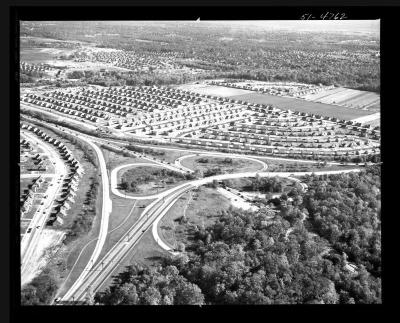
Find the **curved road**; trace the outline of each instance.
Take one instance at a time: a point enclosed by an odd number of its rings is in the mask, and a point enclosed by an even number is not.
[[[262,172],[260,173],[256,172],[252,172],[231,174],[227,174],[219,175],[208,177],[190,182],[190,184],[196,187],[209,183],[215,180],[220,181],[220,180],[229,179],[251,177],[259,176],[262,177],[276,177],[274,176],[283,177],[292,180],[298,183],[302,186],[303,191],[306,191],[308,188],[306,184],[301,182],[301,180],[292,176],[302,176],[314,174],[317,175],[328,175],[344,173],[355,172],[359,172],[361,169],[354,169],[350,170],[332,171],[308,172],[298,172],[294,173],[284,172]],[[172,248],[162,241],[158,234],[157,226],[159,222],[168,210],[161,212],[153,224],[152,232],[155,240],[161,248],[165,250],[175,254]],[[184,185],[183,184],[163,193],[167,193],[174,190],[178,189]],[[177,201],[181,196],[178,196],[176,200]]]
[[[78,137],[87,143],[93,148],[97,155],[101,172],[102,182],[102,188],[103,194],[102,199],[102,212],[99,235],[95,248],[86,266],[78,278],[67,292],[62,298],[62,300],[70,299],[70,297],[82,283],[98,258],[105,242],[108,230],[109,216],[111,212],[112,208],[112,202],[110,198],[109,189],[109,184],[108,177],[105,160],[100,148],[91,141],[86,138],[82,136],[78,135]]]

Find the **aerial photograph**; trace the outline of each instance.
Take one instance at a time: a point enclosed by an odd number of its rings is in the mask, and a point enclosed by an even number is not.
[[[19,157],[19,200],[21,305],[75,306],[80,305],[184,305],[381,304],[381,253],[380,20],[312,20],[126,21],[20,21],[19,30]]]

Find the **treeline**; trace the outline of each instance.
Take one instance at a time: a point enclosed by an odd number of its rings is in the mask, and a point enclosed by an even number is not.
[[[80,236],[90,231],[92,227],[93,221],[97,214],[97,210],[96,203],[99,192],[99,183],[96,177],[91,177],[89,189],[86,193],[85,199],[83,203],[84,207],[80,213],[76,217],[68,230],[64,243],[67,244],[74,240]]]
[[[45,269],[36,277],[21,290],[21,305],[48,305],[54,297],[56,292],[58,288],[58,282],[55,273],[49,269]]]
[[[145,168],[143,172],[141,167],[139,168],[131,169],[125,172],[122,177],[119,186],[120,189],[132,192],[137,192],[139,189],[139,185],[153,181],[158,182],[163,182],[169,184],[173,184],[177,180],[193,180],[195,177],[195,175],[186,173],[186,174],[181,173],[171,170],[163,168],[159,169],[146,169]]]
[[[169,285],[168,292],[152,287],[150,299],[143,296],[151,282],[167,281],[171,275],[166,270],[174,272],[173,276],[193,284],[197,293],[188,294],[187,301],[197,299],[196,304],[362,304],[381,303],[380,252],[380,169],[376,165],[362,172],[331,176],[311,176],[306,179],[309,189],[306,193],[292,191],[293,202],[284,199],[278,207],[278,214],[266,207],[254,212],[232,209],[220,213],[217,222],[206,227],[187,223],[190,240],[180,255],[165,259],[155,272],[149,269],[138,275],[141,269],[130,269],[118,276],[111,287],[103,293],[98,293],[94,299],[101,304],[163,304],[164,295],[174,295],[175,288]],[[142,275],[149,275],[146,279],[137,278]]]
[[[34,33],[23,25],[22,31],[29,35],[88,41],[85,34],[98,34],[95,38],[100,47],[134,50],[140,54],[151,55],[155,53],[175,53],[180,57],[177,61],[187,66],[204,69],[205,73],[215,73],[220,76],[207,75],[207,77],[226,77],[252,79],[267,81],[289,81],[341,86],[379,92],[380,88],[379,39],[374,36],[364,35],[359,37],[359,42],[354,42],[354,36],[336,33],[324,33],[322,38],[320,32],[270,31],[266,33],[258,28],[231,30],[226,26],[219,26],[206,23],[200,26],[188,25],[184,22],[177,24],[148,25],[145,29],[142,25],[119,25],[107,24],[100,26],[89,22],[79,23],[75,22],[64,26],[58,25],[51,28],[44,26],[36,26]],[[126,81],[126,85],[136,85],[140,81],[143,85],[180,83],[184,77],[147,74],[138,78],[131,77]],[[132,34],[141,39],[154,40],[139,43],[132,40]],[[205,76],[187,75],[189,79]],[[108,82],[93,78],[92,82]],[[116,33],[119,37],[106,35]],[[184,63],[184,59],[189,59]]]
[[[132,151],[144,154],[148,154],[156,156],[164,156],[165,154],[165,152],[161,151],[162,152],[149,148],[145,148],[134,146],[136,145],[128,144],[130,145],[126,145],[125,148],[131,151]]]
[[[126,271],[118,275],[114,280],[114,284],[103,293],[95,295],[94,302],[106,305],[202,305],[204,302],[204,297],[201,291],[197,285],[191,283],[181,275],[175,266],[170,266],[155,268],[145,268],[136,265],[128,267]]]
[[[310,229],[326,239],[338,253],[346,253],[350,261],[363,266],[375,277],[381,277],[381,182],[380,166],[369,167],[360,174],[354,173],[330,176],[329,179],[314,177],[309,177],[306,182],[309,187],[309,191],[304,196],[303,206],[307,208],[310,217],[309,221]]]

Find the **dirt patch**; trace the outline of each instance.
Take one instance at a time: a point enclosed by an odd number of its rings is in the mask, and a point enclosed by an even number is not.
[[[36,276],[37,276],[46,265],[51,258],[51,257],[57,250],[61,246],[63,237],[64,237],[65,233],[61,231],[57,230],[49,229],[43,229],[38,243],[36,248],[33,253],[31,257],[30,265],[27,269],[26,281],[22,282],[24,285],[29,282]]]

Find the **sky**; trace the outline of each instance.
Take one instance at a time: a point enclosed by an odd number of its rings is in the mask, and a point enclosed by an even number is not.
[[[244,27],[248,26],[268,30],[282,30],[305,31],[312,31],[343,32],[380,34],[380,20],[293,20],[277,21],[279,20],[253,21],[249,20],[247,21],[213,21],[214,24],[227,24],[233,26]]]

